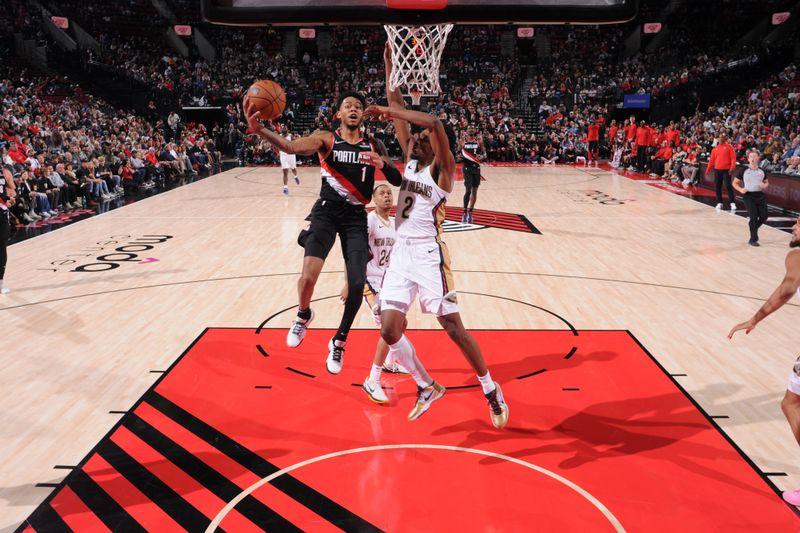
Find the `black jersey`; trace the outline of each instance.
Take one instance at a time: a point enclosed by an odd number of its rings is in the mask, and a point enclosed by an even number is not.
[[[8,203],[9,198],[8,193],[8,186],[6,182],[5,173],[0,170],[0,208],[6,207]]]
[[[371,142],[363,138],[352,144],[343,139],[337,131],[332,134],[330,151],[321,158],[321,166],[322,186],[320,197],[325,200],[344,200],[353,205],[365,205],[369,203],[373,193],[375,168],[372,164],[368,153],[375,150]]]
[[[480,148],[477,139],[466,139],[463,144],[462,153],[464,166],[469,167],[474,167],[481,166],[478,157]]]

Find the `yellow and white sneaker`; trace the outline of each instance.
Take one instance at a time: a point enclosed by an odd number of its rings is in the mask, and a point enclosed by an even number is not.
[[[446,389],[438,383],[434,381],[430,386],[422,388],[423,387],[418,387],[418,395],[416,403],[414,407],[408,416],[409,420],[415,420],[418,418],[429,409],[432,403],[442,397],[445,393]]]
[[[487,394],[485,394],[489,407],[491,420],[494,427],[500,429],[504,427],[507,423],[509,415],[509,410],[504,398],[500,387],[498,383],[494,382],[495,386],[494,390]]]
[[[378,404],[385,404],[390,401],[378,381],[371,381],[368,376],[363,383],[362,387],[372,401]]]

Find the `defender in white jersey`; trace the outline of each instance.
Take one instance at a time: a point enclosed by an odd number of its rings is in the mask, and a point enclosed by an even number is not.
[[[300,180],[296,170],[296,155],[287,153],[283,151],[279,150],[279,155],[283,176],[283,194],[289,195],[288,182],[289,169],[294,175],[294,180],[297,185],[300,185]],[[291,141],[294,137],[290,132],[285,137],[287,141]]]
[[[508,410],[499,385],[492,380],[477,342],[465,329],[458,312],[457,299],[450,270],[450,260],[446,245],[441,239],[441,224],[444,218],[446,200],[452,190],[455,164],[452,150],[455,144],[438,118],[422,112],[407,110],[399,90],[389,90],[392,64],[391,51],[387,43],[384,54],[387,94],[390,107],[370,106],[365,112],[365,116],[393,119],[398,140],[404,152],[406,165],[400,189],[396,214],[397,237],[380,293],[382,337],[394,352],[398,361],[406,367],[418,386],[417,402],[408,416],[413,421],[428,410],[432,403],[444,395],[445,389],[431,378],[417,357],[413,346],[404,334],[407,312],[417,295],[423,312],[433,313],[451,338],[458,346],[475,371],[489,405],[492,424],[498,428],[504,427],[508,419]],[[409,122],[420,130],[412,136]]]
[[[393,202],[392,190],[388,185],[383,183],[376,186],[373,193],[375,209],[367,216],[370,259],[367,265],[366,283],[364,289],[364,301],[377,325],[381,326],[379,296],[385,273],[389,264],[396,236],[394,222],[389,215]],[[383,404],[389,401],[380,383],[381,372],[408,374],[407,370],[395,360],[394,353],[382,338],[379,339],[369,376],[363,382],[363,388],[373,402]]]
[[[792,237],[789,245],[791,249],[787,255],[785,261],[786,274],[782,282],[759,310],[748,320],[733,327],[728,336],[730,340],[736,331],[744,330],[747,335],[754,329],[759,322],[788,302],[796,294],[800,294],[800,218],[792,228]],[[788,388],[781,403],[781,407],[796,440],[800,444],[800,357],[798,357],[789,376]],[[800,506],[800,490],[784,491],[782,496],[786,502],[796,506]]]

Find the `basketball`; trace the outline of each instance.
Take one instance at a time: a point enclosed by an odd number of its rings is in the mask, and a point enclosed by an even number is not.
[[[286,102],[286,96],[282,87],[274,81],[266,80],[260,80],[253,83],[246,92],[247,96],[256,110],[258,110],[261,118],[268,120],[274,119],[278,117],[283,113]]]

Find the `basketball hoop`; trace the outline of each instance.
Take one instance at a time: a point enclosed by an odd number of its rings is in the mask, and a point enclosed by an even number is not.
[[[448,36],[454,25],[449,23],[425,26],[384,25],[392,53],[392,71],[389,82],[390,91],[402,86],[408,87],[414,105],[419,105],[422,93],[435,94],[440,93],[439,72],[441,58]]]

